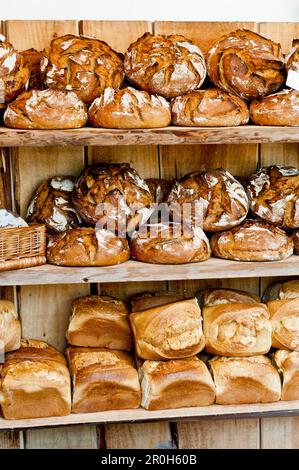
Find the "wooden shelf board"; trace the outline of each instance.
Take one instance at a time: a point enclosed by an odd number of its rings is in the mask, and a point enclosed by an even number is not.
[[[290,401],[288,402],[281,401],[273,403],[265,404],[243,405],[213,405],[205,407],[199,407],[164,410],[150,411],[141,408],[133,410],[117,410],[93,413],[77,414],[71,414],[67,416],[59,417],[13,420],[6,420],[0,417],[0,430],[10,430],[32,428],[54,427],[64,425],[87,424],[115,423],[163,420],[172,420],[176,421],[185,419],[189,421],[205,418],[215,419],[244,418],[280,416],[295,416],[299,415],[299,401]]]
[[[131,260],[119,265],[104,267],[60,267],[49,264],[25,269],[0,272],[0,286],[27,285],[66,284],[100,283],[150,281],[181,280],[237,278],[291,276],[299,276],[299,257],[294,255],[285,260],[268,262],[242,262],[211,258],[206,262],[180,265],[159,265],[143,263]]]
[[[248,126],[230,127],[170,127],[158,129],[144,129],[130,130],[85,128],[64,130],[27,130],[9,129],[4,127],[0,127],[0,147],[25,146],[48,146],[93,145],[97,146],[104,145],[159,145],[196,144],[227,144],[285,142],[299,142],[299,127],[281,127],[246,125]]]

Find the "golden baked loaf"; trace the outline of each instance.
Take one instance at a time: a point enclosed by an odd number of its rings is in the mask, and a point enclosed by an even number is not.
[[[292,89],[286,89],[266,97],[260,100],[255,100],[250,103],[250,116],[253,123],[266,126],[299,126],[299,91]]]
[[[9,104],[4,114],[4,123],[8,128],[27,129],[63,129],[82,128],[87,122],[87,111],[84,104],[75,93],[53,89],[47,89],[45,90],[33,90],[24,92],[16,98],[13,102]]]
[[[188,297],[183,294],[175,292],[167,291],[160,291],[156,292],[145,292],[138,294],[134,295],[131,300],[132,312],[138,312],[152,308],[179,301],[183,300]]]
[[[127,163],[98,163],[90,166],[84,170],[76,183],[73,195],[73,201],[76,208],[83,219],[89,224],[94,225],[100,222],[103,228],[110,227],[123,231],[130,231],[135,229],[139,223],[144,223],[151,214],[150,207],[152,203],[152,196],[146,183],[132,167]]]
[[[103,94],[99,97],[95,99],[89,109],[89,121],[92,127],[131,129],[159,128],[168,126],[171,121],[171,116],[170,105],[164,97],[156,95],[151,95],[144,91],[140,91],[131,87],[127,87],[117,91],[112,88],[106,88]]]
[[[48,232],[53,234],[63,232],[71,228],[79,226],[81,222],[80,217],[76,211],[72,202],[72,193],[76,179],[72,176],[55,176],[42,182],[33,194],[28,206],[26,218],[28,223],[36,223],[45,224]]]
[[[66,231],[51,238],[48,244],[47,251],[47,259],[50,264],[65,266],[105,266],[117,264],[127,261],[130,257],[130,252],[127,239],[118,237],[109,231],[101,229],[86,228],[76,228]]]
[[[197,354],[204,348],[205,340],[202,330],[202,323],[201,312],[196,299],[192,298],[152,308],[139,312],[135,312],[130,315],[130,320],[135,341],[135,347],[137,355],[143,359],[155,360],[174,359],[178,359],[191,356]]]
[[[129,47],[124,56],[124,65],[126,76],[131,83],[148,92],[168,97],[174,97],[184,94],[189,91],[199,88],[202,84],[206,76],[206,66],[204,57],[199,47],[190,40],[180,35],[153,35],[148,32],[132,43]]]
[[[141,383],[142,397],[141,405],[145,408],[150,410],[169,409],[185,407],[204,406],[211,405],[215,400],[215,387],[211,376],[204,362],[195,356],[190,358],[165,361],[145,361],[139,369],[139,374]]]
[[[72,413],[85,413],[109,410],[126,409],[139,408],[141,397],[140,385],[137,371],[134,366],[132,358],[127,352],[97,348],[80,348],[70,347],[66,350],[68,358],[73,382],[73,390]]]
[[[283,230],[260,220],[252,220],[248,219],[239,226],[223,232],[214,234],[210,240],[212,252],[216,257],[240,261],[272,261],[285,259],[292,255],[293,251],[293,243],[292,238],[287,235]]]
[[[21,324],[19,319],[18,314],[14,305],[11,301],[5,300],[0,300],[0,355],[4,352],[12,351],[20,348],[21,340]]]
[[[39,90],[43,89],[43,81],[40,66],[43,55],[42,53],[38,51],[33,48],[20,52],[23,58],[23,62],[24,66],[28,68],[30,74],[28,86],[28,90],[34,89]]]
[[[105,88],[110,87],[117,89],[121,86],[124,78],[124,74],[122,57],[116,52],[106,43],[97,39],[88,37],[68,34],[51,40],[50,48],[45,51],[45,56],[42,62],[41,67],[44,77],[44,82],[47,87],[63,90],[74,91],[82,100],[85,104],[91,104],[93,100],[102,94]]]
[[[271,363],[270,359],[265,356],[260,355],[249,357],[214,357],[209,362],[216,389],[216,403],[223,405],[230,405],[262,403],[273,402],[280,400],[281,394],[281,381],[277,370]]]
[[[272,346],[279,349],[299,350],[299,298],[290,298],[292,299],[274,300],[267,302],[272,324]]]
[[[15,50],[11,43],[5,40],[4,36],[0,35],[0,103],[7,103],[13,100],[27,87],[30,74],[28,67],[25,66],[23,56]]]
[[[286,60],[287,70],[294,70],[299,72],[299,44],[298,44],[294,46],[286,57]]]
[[[272,300],[276,300],[280,299],[281,300],[299,298],[299,280],[294,279],[289,281],[275,283],[268,286],[263,295],[263,302],[265,303]]]
[[[2,369],[0,381],[0,403],[2,408],[3,414],[6,419],[22,419],[37,418],[55,416],[63,416],[69,414],[71,410],[71,398],[70,375],[66,365],[65,359],[59,352],[42,341],[34,340],[28,340],[22,342],[21,348],[17,351],[8,354]]]
[[[174,207],[174,214],[182,204],[197,202],[201,204],[204,213],[203,224],[204,231],[219,231],[227,229],[239,224],[245,219],[249,209],[248,198],[243,187],[229,172],[223,169],[216,169],[199,173],[195,172],[186,175],[174,184],[168,198],[170,204],[178,205],[178,208]],[[201,222],[194,217],[195,226]]]
[[[168,196],[172,186],[173,182],[165,179],[155,178],[150,178],[145,180],[146,184],[147,184],[151,194],[153,202],[157,204],[166,203],[167,201]]]
[[[205,90],[199,90],[193,91],[173,99],[171,104],[172,124],[179,126],[234,126],[245,125],[249,119],[249,112],[246,102],[237,96],[227,93],[217,88],[210,88]]]
[[[143,225],[140,230],[133,233],[130,244],[131,254],[132,258],[139,261],[156,264],[178,264],[199,262],[207,260],[211,254],[209,242],[201,228],[190,229],[179,224],[170,223],[168,224],[160,223]]]
[[[266,305],[259,303],[227,303],[203,308],[203,328],[206,341],[205,349],[208,353],[223,356],[251,356],[268,353],[271,347],[271,334],[272,332],[270,318]]]
[[[286,350],[277,350],[273,355],[273,361],[282,377],[282,389],[281,400],[299,400],[299,352],[290,351]]]
[[[293,235],[294,249],[294,254],[299,255],[299,230],[296,230]]]
[[[66,337],[69,344],[74,346],[89,347],[97,347],[122,350],[130,350],[132,346],[131,330],[128,319],[129,311],[125,304],[120,300],[107,296],[88,295],[90,296],[80,297],[73,302],[71,315]]]
[[[228,92],[247,100],[258,99],[276,91],[284,84],[286,76],[284,60],[280,45],[252,31],[243,29],[239,29],[223,36],[215,42],[209,52],[207,63],[209,76],[212,82],[217,86]]]
[[[251,211],[260,218],[272,224],[280,227],[289,229],[299,227],[299,171],[293,167],[283,167],[275,166],[264,167],[250,177],[246,185],[246,189],[249,199]]]
[[[247,303],[245,304],[254,303],[259,303],[260,299],[257,295],[249,293],[244,291],[232,289],[223,288],[215,289],[206,289],[198,292],[196,295],[200,302],[200,305],[208,307],[233,303]]]

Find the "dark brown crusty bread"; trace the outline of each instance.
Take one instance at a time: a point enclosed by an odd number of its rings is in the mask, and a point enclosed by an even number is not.
[[[7,127],[21,129],[64,129],[81,128],[87,123],[87,110],[84,104],[75,93],[53,89],[47,89],[45,90],[33,90],[24,92],[16,98],[13,102],[9,104],[4,114],[4,122]]]
[[[110,87],[117,89],[121,86],[124,78],[123,62],[121,56],[116,52],[106,43],[97,39],[69,34],[51,40],[50,48],[45,51],[45,55],[41,66],[44,77],[45,85],[51,88],[76,92],[85,104],[91,104],[94,99],[102,94],[105,88]]]
[[[29,69],[24,63],[23,56],[15,50],[11,43],[10,43],[0,34],[0,93],[1,91],[0,99],[0,103],[7,103],[13,101],[27,86],[30,75]]]
[[[218,88],[211,88],[204,90],[199,90],[193,91],[173,99],[171,104],[172,118],[172,124],[180,126],[237,126],[246,124],[249,119],[249,112],[246,102],[237,96],[227,93]]]
[[[250,220],[248,219],[239,226],[226,231],[214,234],[211,239],[211,243],[212,253],[217,257],[227,259],[242,261],[271,261],[284,259],[289,257],[293,252],[293,243],[292,238],[287,235],[284,231],[265,222],[258,220]]]
[[[64,266],[105,266],[117,264],[127,261],[130,256],[130,250],[126,239],[118,237],[109,231],[92,228],[81,227],[68,230],[51,238],[48,244],[47,251],[47,259],[49,263]]]
[[[40,66],[43,55],[42,52],[38,51],[33,48],[22,51],[20,54],[23,56],[23,59],[24,66],[28,68],[30,74],[28,86],[27,90],[36,89],[43,89],[43,81]]]
[[[293,235],[294,249],[294,254],[299,255],[299,230],[296,230]]]
[[[180,35],[153,35],[148,32],[132,43],[129,47],[124,56],[124,64],[126,76],[131,83],[146,91],[166,97],[175,97],[200,87],[204,80],[206,75],[206,66],[204,57],[199,47],[190,40]]]
[[[215,42],[209,52],[207,61],[208,71],[211,81],[217,86],[228,92],[247,100],[258,99],[276,91],[284,84],[286,76],[284,60],[280,45],[252,31],[243,29],[239,29],[223,36]]]
[[[179,301],[188,298],[192,297],[191,293],[189,296],[182,293],[173,292],[169,291],[160,291],[156,292],[145,292],[139,293],[134,295],[131,299],[132,312],[141,311],[171,303]]]
[[[284,90],[266,97],[260,100],[255,100],[250,103],[250,115],[252,122],[259,125],[280,126],[299,126],[299,91],[292,89],[286,89]]]
[[[153,202],[158,204],[167,202],[167,199],[172,186],[173,182],[165,179],[155,178],[150,178],[145,180],[146,184],[147,184],[149,189],[152,196]]]
[[[89,122],[93,127],[114,128],[126,128],[130,129],[137,128],[159,128],[168,126],[171,121],[171,116],[170,105],[164,97],[156,95],[150,95],[146,92],[137,90],[131,87],[127,87],[120,90],[115,90],[112,88],[106,88],[104,92],[100,97],[95,99],[89,109]]]
[[[299,44],[295,45],[286,57],[286,66],[288,71],[291,70],[295,70],[293,71],[299,72]]]
[[[293,167],[274,166],[264,167],[254,174],[247,180],[246,189],[249,199],[251,211],[260,218],[276,226],[288,229],[299,228],[299,171]]]

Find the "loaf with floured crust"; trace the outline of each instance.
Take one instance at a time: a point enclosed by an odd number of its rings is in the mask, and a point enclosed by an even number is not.
[[[127,87],[117,91],[112,88],[106,88],[103,94],[99,97],[95,99],[89,109],[89,121],[92,127],[131,129],[159,128],[168,126],[171,121],[171,116],[170,105],[164,97],[156,95],[150,95],[146,92],[137,90],[131,87]]]
[[[287,55],[286,58],[286,66],[288,71],[291,70],[295,70],[293,71],[299,72],[299,44],[296,44]]]
[[[249,357],[214,357],[208,362],[216,388],[216,403],[223,405],[229,405],[263,403],[279,401],[281,396],[281,384],[278,372],[268,357],[261,355]]]
[[[66,337],[69,344],[74,346],[89,347],[101,347],[111,349],[126,350],[130,350],[132,346],[131,332],[128,319],[129,311],[125,304],[120,300],[107,296],[88,295],[77,299],[73,302],[71,315]]]
[[[227,92],[237,95],[242,98],[248,100],[261,98],[276,91],[284,84],[286,76],[284,59],[282,53],[280,44],[274,42],[252,31],[244,29],[238,29],[227,34],[216,40],[209,52],[207,62],[209,77],[214,84]]]
[[[211,88],[204,90],[199,90],[193,91],[173,99],[171,103],[172,123],[178,126],[205,126],[209,127],[214,126],[234,126],[245,125],[249,119],[249,111],[246,102],[237,96],[227,93],[218,88]]]
[[[130,321],[135,341],[135,347],[137,355],[143,359],[155,360],[178,359],[188,357],[198,353],[204,348],[205,340],[202,330],[202,323],[201,312],[196,299],[192,298],[152,308],[139,312],[135,312],[130,315]]]
[[[269,310],[272,326],[272,346],[279,349],[299,350],[299,298],[283,299],[279,299],[270,301],[267,304]]]
[[[159,292],[144,292],[139,294],[135,294],[131,299],[132,312],[138,311],[138,312],[152,308],[179,301],[192,297],[180,293],[168,291],[161,291]]]
[[[281,350],[276,350],[272,357],[273,361],[282,377],[282,389],[281,400],[299,400],[299,352],[295,351]]]
[[[41,68],[44,78],[44,82],[47,87],[62,90],[74,91],[82,100],[85,104],[91,104],[93,100],[102,94],[105,88],[110,87],[117,89],[121,86],[124,78],[123,61],[121,56],[116,52],[105,42],[94,38],[69,34],[63,36],[54,38],[51,42],[50,47],[44,51],[44,57],[41,64]]]
[[[199,300],[200,298],[200,305],[207,307],[218,305],[228,304],[233,303],[259,303],[260,299],[257,295],[253,294],[243,291],[234,289],[221,288],[217,289],[207,289],[199,291],[196,295]]]
[[[40,51],[38,51],[33,48],[22,51],[21,54],[23,58],[23,62],[24,66],[28,68],[30,74],[28,86],[27,90],[35,89],[35,90],[39,89],[39,90],[43,89],[43,81],[40,66],[43,55]]]
[[[223,232],[214,234],[210,240],[212,252],[216,257],[240,261],[271,261],[285,259],[292,255],[293,251],[293,240],[284,231],[265,222],[258,220],[252,220],[248,219],[239,226]]]
[[[256,124],[266,126],[299,126],[299,91],[292,89],[286,89],[268,96],[260,100],[255,100],[250,103],[250,117],[253,123]]]
[[[29,69],[24,63],[23,56],[15,50],[11,43],[5,40],[4,36],[0,35],[0,85],[1,95],[0,103],[7,103],[12,101],[27,87],[30,75]]]
[[[211,405],[215,399],[215,387],[211,376],[204,362],[195,356],[190,358],[165,361],[145,361],[139,369],[139,374],[141,383],[142,395],[141,405],[145,408],[151,410],[180,408],[182,407],[205,406]]]
[[[299,170],[293,167],[274,166],[264,167],[254,174],[247,180],[246,189],[249,199],[251,211],[257,216],[265,221],[282,228],[290,229],[299,227]]]
[[[0,403],[2,408],[3,414],[6,419],[24,419],[57,416],[63,416],[69,414],[71,410],[71,398],[70,375],[66,365],[66,360],[59,352],[45,342],[37,340],[23,340],[20,349],[12,353],[7,354],[5,362],[2,369],[0,383]]]
[[[130,252],[127,240],[119,237],[108,231],[103,229],[99,230],[94,228],[81,227],[68,230],[60,234],[53,236],[48,243],[47,250],[47,261],[51,264],[63,266],[107,266],[121,263],[127,261],[130,257]]]
[[[73,390],[72,413],[86,413],[110,410],[139,408],[141,397],[140,385],[137,371],[135,367],[131,356],[127,352],[100,348],[81,348],[69,347],[66,351],[69,360],[69,364],[73,382]]]
[[[9,104],[4,114],[4,123],[7,127],[19,129],[63,129],[82,128],[87,122],[87,110],[84,104],[75,93],[53,89],[47,89],[45,90],[32,90],[24,92],[16,98],[13,102]]]
[[[21,324],[19,319],[18,314],[14,305],[11,301],[5,300],[0,300],[0,353],[16,350],[16,349],[20,348],[21,340]]]
[[[199,88],[202,84],[206,76],[206,66],[204,57],[199,47],[190,40],[180,35],[153,35],[148,32],[132,43],[129,47],[124,56],[124,65],[126,76],[131,83],[148,92],[168,97],[174,97],[184,94],[189,91]]]
[[[205,349],[208,353],[223,356],[251,356],[268,353],[271,347],[271,334],[272,332],[270,318],[266,305],[259,303],[237,303],[236,302],[211,306],[203,308],[203,328],[206,341]]]

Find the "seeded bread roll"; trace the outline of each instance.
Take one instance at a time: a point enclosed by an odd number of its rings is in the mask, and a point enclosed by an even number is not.
[[[273,355],[273,361],[282,377],[283,382],[282,385],[282,389],[281,400],[299,400],[299,352],[290,351],[286,350],[277,350]]]
[[[211,243],[212,252],[216,257],[240,261],[272,261],[285,259],[292,255],[293,251],[293,240],[283,230],[261,221],[248,219],[239,226],[232,229],[219,233],[213,235],[210,241]]]
[[[286,89],[284,90],[266,97],[260,100],[255,100],[250,103],[250,116],[253,123],[266,126],[299,126],[299,91],[292,89]]]
[[[215,42],[209,52],[207,61],[208,71],[211,81],[226,92],[234,94],[246,100],[259,99],[276,91],[284,84],[286,76],[284,60],[280,45],[252,31],[240,29],[223,36]]]
[[[184,94],[189,91],[197,89],[202,85],[206,75],[206,66],[204,57],[199,47],[190,40],[180,35],[153,35],[150,33],[146,33],[130,45],[124,56],[124,64],[126,76],[131,83],[148,92],[170,98]]]
[[[24,63],[23,56],[15,50],[11,43],[7,42],[4,36],[0,35],[0,104],[11,102],[27,87],[30,74],[28,67]]]
[[[42,53],[32,48],[21,52],[23,59],[24,66],[29,69],[30,75],[28,86],[28,90],[34,89],[39,90],[43,89],[43,83],[41,71],[40,66],[43,55]]]
[[[138,91],[131,87],[127,87],[117,91],[112,88],[106,88],[102,96],[98,98],[96,98],[89,109],[89,121],[91,126],[95,127],[128,129],[159,128],[168,126],[171,121],[170,105],[164,97],[156,95],[150,95],[144,91]]]
[[[293,167],[270,166],[262,168],[248,179],[246,186],[246,190],[249,198],[250,208],[253,213],[265,221],[282,228],[290,229],[299,227],[299,171]]]
[[[249,113],[247,105],[245,101],[238,97],[227,93],[217,88],[209,88],[211,89],[193,91],[173,99],[171,104],[172,118],[172,124],[180,126],[237,126],[246,124],[249,119]]]
[[[86,125],[87,119],[87,111],[84,104],[75,93],[53,89],[48,89],[44,90],[33,90],[25,92],[18,96],[13,102],[9,104],[4,114],[4,123],[7,127],[21,129],[65,129],[80,128]]]
[[[6,352],[15,350],[20,348],[21,340],[21,324],[19,319],[18,314],[13,303],[7,300],[0,300],[0,354]]]
[[[96,98],[102,94],[105,88],[110,87],[117,89],[121,86],[124,78],[124,74],[122,57],[103,41],[93,38],[68,34],[51,40],[50,48],[45,51],[45,56],[42,62],[41,67],[44,78],[45,86],[52,88],[76,92],[83,102],[89,105]]]

